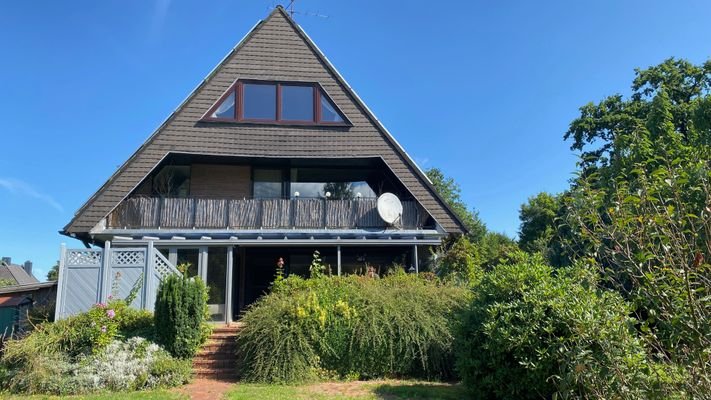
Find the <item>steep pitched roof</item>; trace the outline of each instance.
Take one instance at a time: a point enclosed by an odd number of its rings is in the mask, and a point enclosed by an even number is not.
[[[463,232],[467,229],[438,194],[427,177],[377,119],[302,29],[278,6],[267,18],[256,25],[151,136],[78,211],[62,233],[79,234],[88,232],[129,194],[166,155],[172,152],[220,155],[295,158],[321,157],[325,158],[380,157],[411,192],[413,196],[447,232]],[[199,121],[205,113],[237,79],[317,81],[354,125],[346,128],[292,127],[285,129],[279,126],[236,124],[212,124]]]
[[[8,265],[4,263],[0,263],[0,279],[12,281],[17,285],[22,285],[31,284],[39,282],[34,276],[30,275],[20,266],[12,264]]]

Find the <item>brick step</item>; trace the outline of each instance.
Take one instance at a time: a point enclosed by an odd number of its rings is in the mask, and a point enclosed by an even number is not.
[[[202,359],[193,359],[193,369],[230,369],[234,371],[236,368],[236,360],[234,359],[210,360]]]
[[[215,333],[231,333],[235,334],[241,329],[241,325],[232,325],[230,326],[216,326],[212,327],[212,332]]]
[[[237,344],[230,342],[208,342],[199,348],[201,349],[208,349],[211,351],[217,351],[234,352],[237,348]]]
[[[225,353],[214,353],[212,354],[199,354],[192,360],[197,360],[218,361],[233,361],[238,358],[233,354]]]
[[[194,368],[193,371],[195,377],[198,378],[222,379],[237,380],[237,373],[235,368],[216,368],[212,369],[202,368]]]
[[[196,357],[219,355],[231,356],[235,356],[237,352],[235,347],[231,348],[218,347],[218,348],[207,347],[203,347],[197,352]]]
[[[236,341],[236,334],[232,333],[224,332],[221,332],[217,333],[212,333],[210,337],[208,338],[209,340],[220,341],[230,340],[231,341]]]

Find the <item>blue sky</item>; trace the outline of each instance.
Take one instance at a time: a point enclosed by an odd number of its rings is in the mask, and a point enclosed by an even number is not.
[[[516,235],[519,205],[539,191],[559,192],[565,188],[577,158],[561,138],[579,106],[617,92],[628,93],[634,68],[653,65],[672,55],[700,63],[711,56],[711,1],[488,1],[410,2],[298,0],[296,10],[321,13],[329,18],[295,15],[299,22],[374,112],[423,168],[438,167],[461,183],[464,201],[476,208],[490,229]],[[225,1],[126,1],[90,0],[67,2],[3,2],[0,6],[0,119],[0,254],[18,262],[31,259],[40,278],[58,257],[60,242],[77,247],[81,243],[57,234],[86,199],[117,169],[259,19],[267,15],[275,0]]]

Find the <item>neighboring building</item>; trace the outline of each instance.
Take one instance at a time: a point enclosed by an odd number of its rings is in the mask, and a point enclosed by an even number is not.
[[[210,306],[214,321],[230,321],[266,290],[274,278],[277,261],[283,258],[287,273],[307,275],[314,250],[319,250],[325,263],[330,264],[334,274],[363,272],[370,267],[383,271],[395,263],[416,271],[427,246],[438,245],[445,235],[465,232],[464,225],[438,194],[429,180],[310,39],[280,6],[255,26],[150,137],[78,211],[61,233],[101,247],[159,250],[172,265],[191,263],[190,273],[202,276],[210,287]],[[105,285],[95,292],[99,299],[106,298],[106,278],[93,271],[86,280],[68,277],[60,266],[60,293],[63,279],[74,301],[78,301],[82,285]],[[399,198],[400,211],[388,224],[377,211],[378,197],[387,192]],[[99,263],[97,256],[76,252],[71,254],[72,262]],[[129,256],[125,254],[105,262],[118,264]],[[154,257],[134,256],[128,258],[152,261]]]
[[[12,264],[12,261],[10,257],[3,257],[0,261],[0,282],[8,282],[12,285],[22,285],[31,284],[39,282],[32,274],[32,261],[27,261],[22,265],[18,265]]]
[[[23,332],[28,329],[28,313],[35,307],[52,308],[56,298],[56,282],[39,282],[32,274],[32,262],[26,261],[22,266],[13,264],[10,257],[3,257],[0,261],[0,282],[11,284],[0,285],[0,337],[6,337]]]

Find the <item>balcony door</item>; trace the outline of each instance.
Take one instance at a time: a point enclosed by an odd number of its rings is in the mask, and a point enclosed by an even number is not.
[[[209,290],[208,309],[211,321],[216,322],[222,322],[226,321],[227,311],[226,296],[228,288],[227,287],[228,253],[232,249],[223,247],[210,247],[207,251],[206,270],[202,274]]]
[[[187,264],[187,273],[189,277],[199,276],[206,284],[208,288],[208,310],[211,322],[225,322],[229,311],[227,304],[230,296],[227,295],[231,289],[231,282],[228,282],[232,261],[232,247],[180,247],[158,248],[164,254],[168,254],[168,260],[176,266]]]

